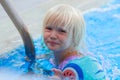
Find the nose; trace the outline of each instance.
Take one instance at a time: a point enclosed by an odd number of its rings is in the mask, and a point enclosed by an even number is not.
[[[56,31],[52,31],[50,35],[50,38],[53,39],[57,39],[57,32]]]

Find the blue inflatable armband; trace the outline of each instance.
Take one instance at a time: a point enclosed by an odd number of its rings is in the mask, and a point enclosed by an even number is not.
[[[67,80],[72,80],[70,79],[75,80],[105,80],[105,76],[100,64],[98,62],[95,58],[88,56],[84,56],[84,57],[77,59],[71,60],[63,69],[63,75],[67,78],[69,79]]]

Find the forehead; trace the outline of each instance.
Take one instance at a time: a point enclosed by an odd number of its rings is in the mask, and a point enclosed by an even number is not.
[[[61,28],[67,31],[71,31],[72,30],[71,27],[72,26],[70,21],[69,17],[62,14],[53,14],[47,17],[49,18],[46,20],[45,26],[47,27],[48,26],[55,27],[61,29]]]
[[[64,20],[63,17],[59,16],[61,15],[54,14],[50,16],[46,21],[46,26],[49,25],[57,27],[65,26],[66,24],[65,18]]]

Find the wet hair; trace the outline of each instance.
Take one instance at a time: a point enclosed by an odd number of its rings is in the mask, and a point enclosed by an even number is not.
[[[59,27],[63,26],[65,29],[66,30],[67,30],[69,36],[73,36],[70,38],[72,38],[72,42],[70,47],[74,50],[81,50],[79,49],[83,48],[84,44],[85,31],[86,31],[85,23],[82,13],[80,12],[81,11],[75,8],[70,5],[66,4],[61,4],[59,5],[58,5],[48,10],[47,14],[45,16],[43,23],[43,31],[45,27],[50,25],[51,26]]]

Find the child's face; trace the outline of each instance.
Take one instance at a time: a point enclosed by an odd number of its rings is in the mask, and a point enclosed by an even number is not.
[[[69,48],[71,44],[71,38],[69,37],[72,37],[68,35],[68,31],[63,28],[65,27],[58,27],[50,26],[46,26],[44,30],[44,39],[45,43],[50,50],[57,51],[64,50]]]

